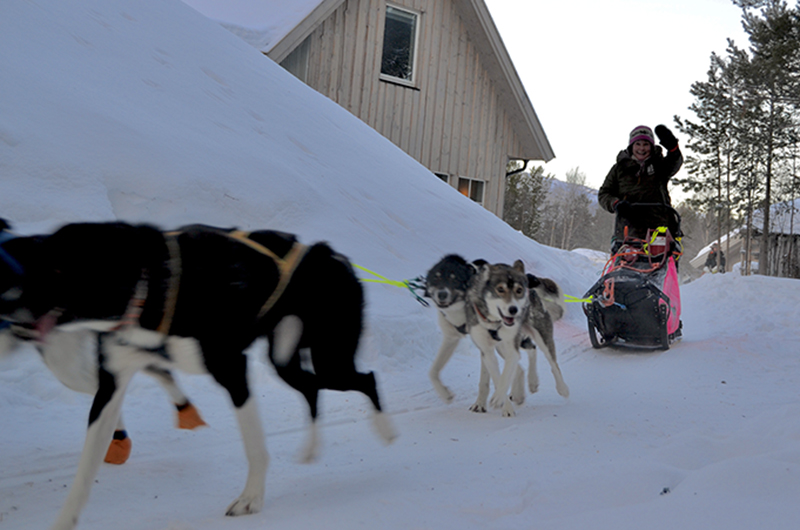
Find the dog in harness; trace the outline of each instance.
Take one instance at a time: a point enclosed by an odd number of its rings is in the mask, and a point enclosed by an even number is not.
[[[75,391],[95,395],[98,389],[98,354],[102,334],[87,329],[70,332],[55,329],[47,341],[40,340],[40,335],[35,329],[18,326],[4,320],[0,320],[0,357],[21,348],[23,344],[29,343],[33,345],[47,367],[63,385]],[[181,429],[193,429],[206,425],[198,411],[181,389],[169,370],[147,367],[142,370],[162,386],[168,394],[177,411],[176,426]],[[106,463],[121,465],[127,461],[132,451],[132,442],[120,416],[104,459]],[[20,275],[24,272],[20,264],[3,249],[3,244],[17,236],[10,232],[8,225],[0,218],[0,258],[13,274]]]
[[[22,268],[21,276],[0,263],[0,316],[8,321],[41,329],[82,327],[111,332],[103,342],[99,370],[99,388],[91,410],[86,441],[75,480],[54,528],[74,528],[103,455],[100,449],[110,441],[128,383],[135,373],[148,365],[168,369],[175,367],[194,373],[210,373],[231,397],[244,443],[249,469],[244,491],[227,509],[228,516],[259,512],[263,504],[266,471],[269,460],[256,404],[248,385],[244,350],[259,337],[268,338],[270,358],[279,376],[304,395],[310,407],[311,433],[302,458],[309,461],[318,455],[317,398],[320,389],[357,390],[368,396],[375,410],[373,420],[380,436],[388,443],[396,434],[382,410],[373,373],[359,373],[354,363],[363,323],[363,292],[348,260],[323,243],[303,247],[289,234],[270,231],[242,232],[194,224],[166,234],[151,226],[120,223],[73,223],[35,242],[22,237],[8,241],[2,247]],[[308,350],[308,362],[301,362],[300,350]],[[320,297],[320,279],[328,286]]]

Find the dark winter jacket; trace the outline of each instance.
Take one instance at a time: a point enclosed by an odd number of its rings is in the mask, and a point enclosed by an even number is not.
[[[671,205],[671,201],[667,187],[670,178],[678,172],[683,162],[683,156],[677,146],[664,157],[661,146],[653,146],[650,157],[641,164],[631,156],[630,148],[619,153],[616,164],[612,167],[598,193],[599,204],[609,212],[614,213],[616,204],[621,200],[632,204],[641,203]],[[669,224],[667,211],[653,212],[646,224],[655,226],[644,226],[636,227],[646,229]],[[623,239],[624,227],[632,224],[617,215],[614,238],[617,242]]]
[[[709,253],[705,262],[703,266],[713,270],[717,265],[717,258],[719,254],[719,265],[722,272],[723,272],[726,264],[726,260],[723,252],[720,249],[718,252],[712,249]]]

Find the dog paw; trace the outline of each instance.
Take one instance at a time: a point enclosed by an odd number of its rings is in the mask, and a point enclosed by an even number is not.
[[[524,403],[526,396],[525,390],[522,377],[518,377],[512,386],[511,391],[509,396],[512,402],[518,405],[520,405]]]
[[[386,445],[391,444],[398,436],[393,424],[390,419],[385,413],[379,412],[375,412],[373,418],[373,426],[380,437]]]
[[[298,459],[300,463],[305,464],[309,464],[314,462],[318,459],[319,453],[319,445],[316,440],[307,442],[301,451]]]
[[[568,386],[564,383],[557,385],[557,390],[558,394],[565,398],[569,398],[570,392]]]
[[[528,384],[529,390],[531,394],[538,392],[539,388],[539,381],[538,376],[533,375],[529,375]]]
[[[486,413],[487,410],[485,404],[476,403],[469,407],[470,412],[471,411],[477,413]]]
[[[448,404],[452,402],[455,396],[446,386],[442,385],[435,387],[435,388],[439,396],[444,402]]]
[[[190,403],[188,401],[186,405],[177,407],[178,411],[178,419],[177,424],[179,429],[193,430],[197,428],[207,426],[206,422],[201,417],[198,410]]]
[[[508,400],[506,396],[495,393],[491,398],[489,403],[492,408],[500,408],[505,406]]]
[[[129,437],[122,431],[117,431],[117,433],[123,433],[125,438],[118,438],[112,439],[107,451],[104,461],[111,464],[120,465],[124,464],[128,459],[131,453],[132,447],[132,443]]]
[[[237,516],[257,513],[260,512],[263,505],[263,496],[242,494],[239,498],[232,503],[227,509],[226,516]]]
[[[316,422],[312,421],[309,427],[308,437],[304,446],[299,455],[299,461],[305,464],[314,462],[317,458],[319,454],[319,445],[320,447],[318,430]]]
[[[502,413],[502,417],[515,417],[515,412],[509,401],[507,408],[505,405],[503,408]]]

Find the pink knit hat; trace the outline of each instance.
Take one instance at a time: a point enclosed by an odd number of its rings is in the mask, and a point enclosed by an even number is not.
[[[653,133],[651,129],[646,126],[642,125],[633,129],[630,134],[629,146],[633,144],[639,140],[644,140],[649,141],[651,145],[655,145],[655,138]]]

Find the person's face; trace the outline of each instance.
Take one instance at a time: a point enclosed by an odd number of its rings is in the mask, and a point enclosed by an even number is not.
[[[646,159],[650,156],[651,146],[650,142],[643,140],[637,140],[633,145],[633,155],[637,160],[642,161]]]

